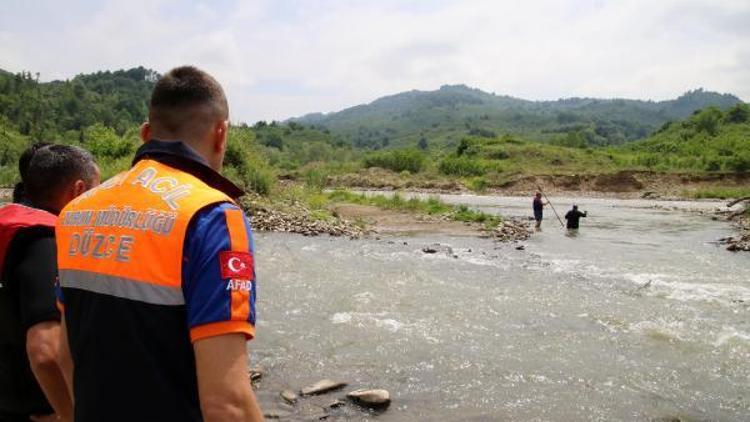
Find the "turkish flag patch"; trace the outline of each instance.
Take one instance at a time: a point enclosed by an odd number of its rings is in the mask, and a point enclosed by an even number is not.
[[[253,276],[254,262],[252,254],[248,252],[222,251],[219,256],[221,271],[221,277],[225,279],[235,279],[252,280]]]

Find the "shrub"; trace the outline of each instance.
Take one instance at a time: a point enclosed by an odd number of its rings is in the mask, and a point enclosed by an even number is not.
[[[719,123],[722,117],[722,112],[718,109],[714,107],[709,107],[697,113],[692,119],[698,132],[706,132],[713,137],[717,134]]]
[[[719,171],[721,168],[721,161],[716,158],[710,158],[705,160],[704,169],[707,171]]]
[[[127,156],[131,156],[136,149],[137,139],[131,138],[126,134],[122,138],[116,134],[114,129],[106,126],[100,123],[85,128],[83,135],[83,146],[86,148],[99,159],[106,158],[116,159]]]
[[[422,169],[425,159],[424,154],[415,149],[403,149],[397,150],[383,151],[367,155],[364,159],[364,165],[366,168],[377,167],[388,169],[397,172],[408,171],[412,173],[418,173]]]
[[[486,138],[492,138],[496,137],[496,133],[493,131],[488,129],[480,128],[471,128],[468,133],[469,135],[481,137]]]
[[[746,154],[738,154],[728,158],[725,162],[726,169],[735,172],[745,172],[750,170],[750,155]]]
[[[750,122],[750,107],[746,104],[738,104],[728,110],[726,114],[725,121],[728,123],[741,123]]]
[[[469,183],[469,188],[474,191],[477,192],[485,192],[489,184],[487,180],[483,177],[474,177]]]
[[[26,147],[28,142],[27,139],[18,133],[1,125],[0,126],[0,165],[17,168],[18,159]]]
[[[439,171],[446,175],[465,177],[472,176],[483,176],[486,172],[486,167],[478,160],[462,156],[458,157],[454,156],[450,156],[443,159],[439,164]]]
[[[229,133],[227,149],[224,162],[224,174],[233,181],[245,189],[250,190],[261,195],[267,195],[271,192],[276,178],[273,170],[261,156],[253,140],[253,134],[248,129],[240,128],[231,128]]]
[[[310,189],[314,191],[322,191],[326,187],[328,178],[328,174],[322,169],[317,167],[313,167],[305,171],[304,174],[305,186]]]

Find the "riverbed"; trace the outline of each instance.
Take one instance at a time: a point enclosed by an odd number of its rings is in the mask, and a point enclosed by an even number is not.
[[[368,387],[389,389],[394,402],[386,412],[372,416],[349,405],[329,411],[332,419],[373,419],[387,421],[449,421],[472,420],[571,421],[704,420],[746,421],[750,412],[750,255],[729,253],[713,241],[733,233],[729,224],[687,211],[714,209],[722,204],[707,202],[667,202],[601,199],[581,199],[578,205],[589,213],[575,237],[562,230],[549,208],[541,230],[524,243],[500,243],[471,236],[446,236],[425,232],[358,240],[270,233],[256,233],[258,288],[258,338],[250,343],[252,362],[266,368],[257,392],[264,410],[281,409],[292,413],[291,419],[310,417],[343,393],[301,401],[294,409],[283,407],[277,393],[284,388],[298,389],[323,378],[344,379],[354,388]],[[505,198],[446,194],[442,199],[509,216],[530,216],[530,198]],[[550,198],[562,215],[574,201],[564,198]],[[428,245],[439,252],[428,255],[421,250]]]

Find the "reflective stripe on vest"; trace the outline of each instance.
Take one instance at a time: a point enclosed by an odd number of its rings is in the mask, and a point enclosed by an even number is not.
[[[73,288],[152,304],[169,305],[184,305],[182,289],[183,246],[189,223],[196,212],[211,204],[232,201],[227,195],[209,186],[196,177],[153,160],[141,160],[130,170],[116,176],[76,199],[61,212],[57,232],[58,262],[60,283],[63,288]]]
[[[0,274],[3,274],[5,259],[7,255],[9,246],[16,235],[20,230],[33,227],[44,227],[53,230],[58,217],[46,211],[17,204],[10,204],[0,208]]]
[[[235,209],[226,211],[225,216],[229,232],[231,248],[232,252],[247,252],[249,242],[246,228],[245,227],[245,219],[241,210]],[[231,305],[230,310],[231,316],[231,320],[242,321],[246,321],[250,314],[250,291],[246,289],[232,289],[231,296]]]

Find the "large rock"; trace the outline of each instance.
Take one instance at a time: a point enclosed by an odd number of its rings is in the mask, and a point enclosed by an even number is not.
[[[340,389],[346,386],[348,383],[341,381],[336,381],[328,379],[324,379],[312,385],[304,388],[300,391],[303,396],[308,395],[314,395],[323,394],[332,391]]]
[[[373,408],[384,408],[389,406],[391,402],[389,391],[382,389],[361,389],[350,392],[346,396],[361,406]]]

